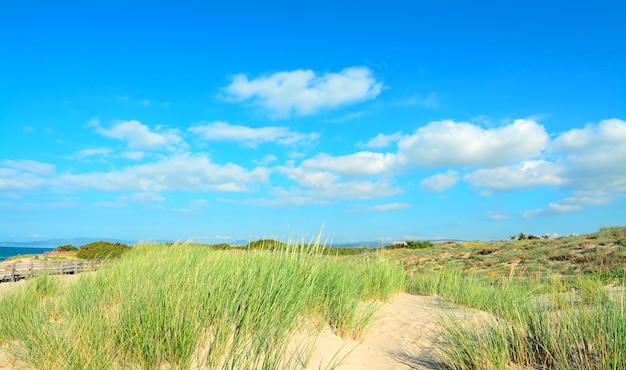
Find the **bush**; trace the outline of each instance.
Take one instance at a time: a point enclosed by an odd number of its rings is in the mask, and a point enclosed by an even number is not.
[[[128,245],[118,242],[114,243],[102,241],[98,241],[100,242],[95,242],[84,245],[79,248],[77,254],[76,254],[78,258],[87,259],[98,259],[117,258],[130,249]]]
[[[256,240],[258,241],[249,242],[245,247],[246,249],[251,250],[265,250],[284,249],[288,246],[286,243],[275,240],[269,239]]]
[[[77,251],[78,249],[78,248],[72,245],[61,245],[54,249],[55,252],[70,252]]]
[[[410,240],[403,243],[398,243],[384,247],[386,249],[398,249],[402,248],[409,249],[424,249],[429,248],[434,246],[433,242],[427,241],[412,241]]]

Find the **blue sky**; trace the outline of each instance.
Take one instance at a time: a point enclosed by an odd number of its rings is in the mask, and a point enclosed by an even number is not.
[[[446,238],[469,239],[505,239],[516,233],[561,234],[592,232],[603,226],[626,225],[626,21],[626,4],[622,1],[516,1],[512,2],[398,1],[364,1],[168,2],[0,2],[0,240],[29,240],[75,237],[104,237],[137,240],[188,240],[220,242],[266,238],[310,237],[320,232],[333,242]]]

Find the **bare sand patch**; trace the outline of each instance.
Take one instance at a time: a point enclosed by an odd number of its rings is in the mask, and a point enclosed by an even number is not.
[[[436,297],[428,297],[402,293],[394,297],[392,301],[382,306],[375,321],[370,326],[365,337],[360,342],[342,339],[333,334],[329,329],[322,331],[316,340],[316,346],[309,360],[307,369],[333,368],[333,364],[338,365],[337,369],[349,370],[366,369],[389,370],[420,369],[438,369],[442,367],[438,357],[439,349],[438,344],[443,328],[439,323],[441,319],[450,316],[465,320],[474,320],[487,314],[482,312],[451,305]]]

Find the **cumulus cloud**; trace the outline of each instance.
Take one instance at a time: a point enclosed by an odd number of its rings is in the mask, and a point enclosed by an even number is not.
[[[505,220],[510,219],[510,217],[508,213],[505,213],[493,211],[487,211],[488,218],[492,219],[493,220]]]
[[[138,161],[144,158],[145,154],[145,152],[141,151],[127,151],[120,154],[121,157],[124,158],[133,160]]]
[[[451,187],[458,182],[459,178],[459,174],[455,171],[448,171],[444,173],[439,173],[425,179],[420,182],[420,187],[425,189],[431,191],[439,192],[447,189]]]
[[[402,166],[405,161],[403,157],[392,153],[377,153],[365,151],[343,156],[332,156],[325,154],[320,154],[310,159],[303,161],[301,166],[305,168],[331,171],[337,173],[348,176],[372,175],[379,174],[390,173]]]
[[[49,180],[52,177],[56,174],[54,165],[31,160],[3,160],[0,169],[0,189],[5,190],[20,190],[35,189],[45,185]]]
[[[245,74],[238,74],[234,76],[231,84],[224,89],[228,100],[235,101],[243,101],[250,100],[256,105],[261,107],[276,117],[287,117],[292,114],[301,115],[311,115],[324,108],[332,108],[374,98],[382,91],[382,83],[376,81],[369,68],[361,66],[347,68],[337,73],[326,73],[319,75],[311,70],[300,70],[279,72],[266,76],[250,79]]]
[[[432,92],[424,96],[417,94],[410,97],[399,102],[399,105],[404,105],[421,107],[426,108],[436,109],[440,107],[440,100],[437,94]]]
[[[175,129],[165,129],[158,125],[154,132],[147,126],[135,120],[129,121],[117,121],[109,130],[98,126],[95,130],[101,135],[126,142],[131,149],[160,149],[164,148],[173,149],[175,145],[181,144],[182,140],[179,135],[179,131]]]
[[[360,112],[356,112],[350,113],[346,115],[332,119],[328,119],[323,122],[332,123],[340,123],[349,121],[355,119],[359,118],[369,113],[365,111],[358,111]]]
[[[255,147],[260,143],[267,142],[275,142],[281,145],[287,145],[299,143],[309,143],[318,139],[320,134],[315,133],[303,134],[291,131],[288,127],[271,126],[256,128],[238,125],[232,125],[226,122],[217,121],[209,124],[199,125],[189,128],[189,131],[199,136],[204,139],[212,141],[232,141],[244,143],[245,145]]]
[[[406,203],[390,203],[388,204],[382,204],[366,208],[365,211],[368,212],[381,212],[392,211],[402,209],[410,208],[412,204]]]
[[[51,164],[44,163],[32,160],[3,160],[2,165],[12,169],[26,172],[38,175],[52,175],[55,171],[55,166]]]
[[[113,151],[113,149],[109,148],[91,148],[87,149],[81,150],[76,153],[76,157],[80,158],[84,158],[96,156],[106,156],[110,155]]]
[[[359,146],[372,149],[387,147],[392,143],[396,142],[403,138],[402,132],[396,132],[390,135],[387,135],[380,133],[375,137],[369,140],[367,143],[363,144],[362,143],[356,144]]]
[[[127,206],[128,204],[128,197],[127,195],[123,195],[118,197],[115,201],[102,201],[96,202],[91,205],[91,207],[113,208],[123,208]]]
[[[281,166],[276,169],[304,188],[307,198],[320,199],[333,199],[337,198],[350,199],[366,199],[389,196],[401,193],[402,190],[391,185],[390,181],[382,180],[358,180],[346,181],[338,174],[329,171],[319,170],[303,167],[294,167],[290,164],[287,166]]]
[[[260,165],[265,166],[279,159],[275,155],[271,154],[269,154],[265,156],[260,160],[258,160],[252,161],[256,164]]]
[[[185,214],[200,214],[202,209],[205,208],[209,207],[209,202],[205,199],[194,199],[189,202],[189,207],[187,208],[181,208],[174,210],[177,212]]]
[[[477,170],[463,176],[462,178],[475,186],[497,191],[507,191],[522,188],[527,188],[535,186],[554,185],[558,185],[563,184],[565,180],[561,176],[562,170],[561,166],[542,160],[536,160],[532,161],[525,161],[515,165],[484,169]]]
[[[351,181],[332,183],[324,187],[316,187],[318,188],[307,189],[310,196],[314,198],[329,199],[368,199],[384,197],[395,195],[402,193],[402,190],[394,186],[387,181],[381,180],[374,181]]]
[[[413,164],[425,167],[463,166],[480,167],[484,166],[493,167],[538,156],[548,143],[548,136],[543,127],[532,120],[519,119],[509,125],[490,129],[484,129],[474,124],[462,122],[444,121],[433,122],[418,129],[415,133],[400,140],[398,144],[399,152],[406,155]]]
[[[278,171],[284,174],[289,178],[304,187],[309,188],[321,188],[339,180],[341,177],[328,171],[318,171],[310,170],[300,167],[293,167],[292,163],[289,163],[288,166],[281,166],[277,167]]]
[[[551,149],[555,155],[559,156],[564,168],[563,176],[568,179],[568,188],[580,190],[601,190],[618,194],[626,197],[626,166],[623,161],[626,156],[626,121],[616,119],[602,120],[597,124],[588,124],[582,129],[573,129],[560,134],[551,145]]]
[[[205,155],[179,154],[156,162],[131,166],[118,170],[107,172],[95,172],[80,174],[64,174],[58,177],[58,186],[87,190],[118,191],[131,190],[150,192],[193,190],[206,191],[247,191],[249,184],[267,181],[270,170],[263,167],[258,167],[250,171],[231,163],[224,165],[215,164]]]
[[[159,193],[153,192],[137,192],[139,193],[134,193],[131,197],[133,201],[138,202],[136,203],[149,204],[155,202],[164,202],[165,198],[161,195]]]
[[[581,210],[581,205],[569,204],[549,203],[549,205],[545,208],[536,209],[522,212],[522,216],[525,218],[531,218],[539,215],[560,214],[573,212]]]

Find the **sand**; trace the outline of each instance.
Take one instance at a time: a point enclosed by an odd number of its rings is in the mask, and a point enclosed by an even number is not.
[[[435,297],[426,297],[402,293],[394,297],[392,301],[382,306],[375,321],[371,325],[364,339],[359,342],[341,339],[328,330],[323,331],[317,339],[316,346],[306,369],[324,368],[334,362],[341,361],[338,368],[345,370],[370,369],[384,370],[421,369],[440,369],[442,364],[438,360],[438,342],[442,329],[439,320],[450,315],[457,317],[474,317],[481,312],[451,306]]]
[[[382,305],[375,318],[368,329],[364,338],[359,341],[341,338],[333,334],[329,328],[323,330],[320,334],[313,338],[315,345],[305,369],[316,369],[333,368],[333,365],[339,365],[337,369],[347,370],[366,369],[386,370],[399,369],[439,369],[441,365],[437,357],[438,349],[437,341],[440,336],[442,328],[438,321],[450,315],[475,319],[486,313],[451,305],[436,297],[429,297],[400,293],[389,302]],[[25,364],[15,364],[0,347],[0,370],[23,369]],[[0,295],[23,284],[23,281],[15,283],[0,283]],[[302,336],[293,340],[301,342],[306,338]],[[76,276],[68,276],[68,281],[75,281]]]

